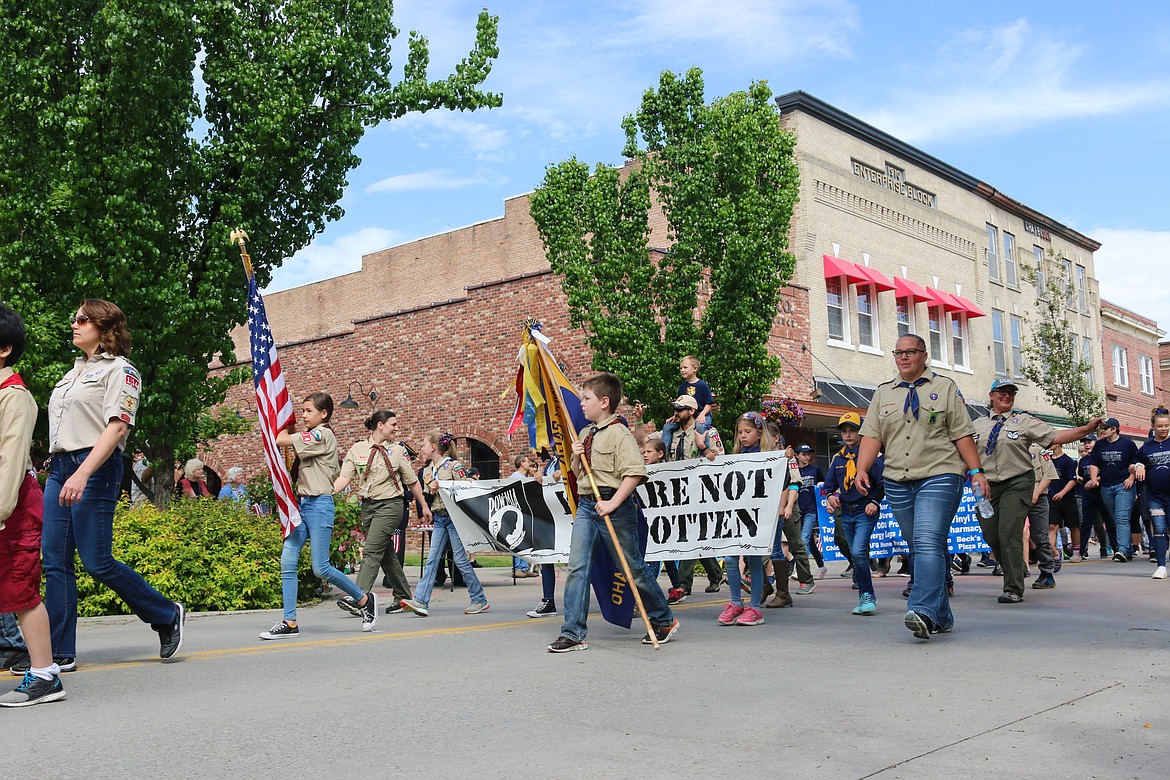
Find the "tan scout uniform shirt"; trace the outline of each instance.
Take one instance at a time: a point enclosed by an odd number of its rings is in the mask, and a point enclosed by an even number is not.
[[[725,452],[720,435],[716,429],[709,427],[701,434],[697,432],[697,425],[693,425],[689,430],[676,432],[675,438],[667,455],[668,460],[680,460],[677,456],[679,443],[682,443],[682,459],[693,459],[707,456],[707,451],[700,451],[700,444],[715,451],[716,455],[723,455]]]
[[[962,394],[952,380],[928,370],[923,375],[928,381],[916,388],[920,406],[917,420],[908,409],[904,411],[909,388],[899,387],[900,377],[880,385],[875,392],[860,431],[861,435],[881,440],[884,452],[884,479],[900,482],[916,480],[943,474],[966,474],[966,467],[954,444],[956,440],[972,434],[974,430]]]
[[[78,357],[73,368],[62,378],[53,389],[48,406],[50,453],[64,453],[94,447],[111,420],[120,419],[128,425],[127,432],[116,445],[119,450],[124,449],[130,428],[135,424],[141,387],[141,378],[137,370],[123,357],[99,352],[92,358]]]
[[[634,476],[644,481],[647,475],[643,458],[632,432],[613,415],[603,421],[590,425],[580,431],[579,436],[583,441],[592,432],[590,463],[594,478],[599,488],[618,489],[625,477]],[[571,459],[571,469],[576,474],[578,487],[582,495],[590,496],[592,491],[580,457],[574,454]]]
[[[1047,450],[1042,448],[1038,445],[1032,445],[1029,449],[1030,456],[1032,460],[1035,478],[1037,484],[1047,479],[1050,483],[1058,479],[1059,475],[1053,462],[1052,454]]]
[[[426,483],[423,488],[425,493],[431,496],[430,504],[433,513],[447,513],[440,490],[436,490],[432,493],[429,487],[431,480],[443,481],[460,480],[468,480],[466,470],[460,462],[450,457],[445,457],[437,465],[432,463],[426,466],[424,472]]]
[[[0,530],[16,507],[25,475],[32,469],[30,446],[38,411],[36,403],[31,394],[25,387],[11,386],[0,391]],[[15,374],[11,367],[0,367],[0,384]]]
[[[332,494],[332,485],[339,472],[338,463],[338,443],[333,431],[324,425],[320,425],[307,432],[292,434],[293,446],[300,459],[297,486],[297,495],[307,497]]]
[[[1028,448],[1034,443],[1044,448],[1050,446],[1056,432],[1052,426],[1023,411],[1013,410],[1003,415],[996,415],[978,420],[974,423],[981,462],[988,480],[992,482],[1002,482],[1027,472],[1033,468],[1033,460]],[[991,431],[1000,418],[1005,422],[998,435],[996,448],[989,454],[985,452],[986,444]]]
[[[376,500],[390,499],[404,495],[404,490],[418,481],[413,469],[400,448],[389,442],[377,445],[368,438],[354,444],[345,456],[341,468],[341,477],[358,481],[358,493],[361,497]],[[387,469],[387,462],[393,470]]]

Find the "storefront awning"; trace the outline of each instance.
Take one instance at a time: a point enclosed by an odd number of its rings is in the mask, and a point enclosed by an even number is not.
[[[862,274],[857,265],[825,253],[823,257],[824,263],[824,274],[825,278],[847,277],[848,284],[855,284],[859,282],[868,283],[868,278]]]
[[[933,306],[939,306],[943,307],[945,311],[965,311],[965,307],[952,295],[928,286],[925,290],[927,294],[927,301]]]
[[[896,298],[908,298],[913,302],[930,300],[930,297],[922,286],[909,279],[895,276],[893,280],[894,289]]]
[[[952,296],[963,308],[969,318],[981,317],[988,316],[977,305],[968,299],[961,296],[956,295]]]
[[[894,283],[877,269],[858,264],[854,264],[857,271],[863,275],[870,284],[874,285],[878,292],[890,291],[895,289]]]

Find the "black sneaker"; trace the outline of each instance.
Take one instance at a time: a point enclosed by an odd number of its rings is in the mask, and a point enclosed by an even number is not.
[[[916,638],[928,640],[933,632],[935,633],[933,623],[929,617],[910,609],[904,616],[904,625],[911,630]]]
[[[373,590],[366,593],[366,603],[360,607],[362,622],[362,631],[367,632],[372,631],[377,622],[377,610],[378,606],[377,597]]]
[[[183,604],[175,601],[176,615],[172,623],[157,629],[160,639],[160,658],[168,659],[174,656],[180,649],[184,638],[185,626],[185,608]]]
[[[8,649],[0,653],[0,671],[11,669],[12,664],[19,660],[24,651],[13,649]]]
[[[998,563],[994,565],[993,573],[992,571],[993,576],[1000,577],[1004,576],[1004,572],[1002,567]]]
[[[404,612],[406,610],[396,601],[390,605],[385,608],[384,613],[387,614],[395,614]]]
[[[289,625],[286,621],[282,620],[267,631],[260,633],[259,638],[263,640],[274,640],[292,637],[299,635],[299,627]]]
[[[59,676],[54,676],[50,681],[43,680],[27,671],[21,684],[14,690],[0,697],[0,706],[7,707],[21,707],[50,702],[66,698],[66,694],[61,684]]]
[[[338,607],[343,610],[356,617],[362,617],[362,609],[357,600],[349,596],[343,596],[337,600]]]
[[[540,603],[536,608],[526,613],[528,618],[539,618],[557,615],[557,609],[553,600],[549,599],[542,599]]]
[[[1052,574],[1046,574],[1042,573],[1030,586],[1034,589],[1050,589],[1055,587],[1055,579]]]
[[[12,657],[10,666],[8,668],[11,673],[18,676],[22,676],[30,671],[31,665],[31,660],[27,650],[19,651]],[[61,672],[70,672],[75,671],[77,667],[76,658],[72,656],[53,656],[53,662],[57,664]]]
[[[548,651],[552,653],[565,653],[580,650],[584,650],[588,649],[588,644],[583,641],[578,642],[562,635],[560,636],[547,646]]]
[[[654,633],[659,644],[664,644],[670,641],[670,640],[679,629],[680,623],[676,618],[671,624],[663,626],[653,626]],[[653,644],[650,635],[648,634],[642,638],[642,644]]]
[[[997,602],[1003,604],[1018,604],[1023,602],[1022,596],[1009,592],[1005,592],[998,597]]]
[[[848,578],[853,576],[853,568],[851,563],[847,565],[846,569],[842,571],[839,575],[842,578]]]
[[[984,568],[990,568],[996,565],[994,561],[985,553],[983,553],[980,560],[975,564],[977,567]]]
[[[721,586],[721,582],[711,582],[705,589],[705,593],[714,593],[719,591]]]

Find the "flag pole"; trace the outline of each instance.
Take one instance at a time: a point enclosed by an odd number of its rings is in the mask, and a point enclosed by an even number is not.
[[[638,588],[632,577],[632,573],[609,514],[604,514],[603,518],[626,580],[633,594],[637,610],[644,624],[655,650],[661,649],[653,627],[650,622]],[[600,493],[588,458],[583,452],[580,457],[594,497],[600,497]],[[542,375],[550,378],[555,375],[548,368],[549,355],[542,345],[538,343],[538,359],[540,363]],[[564,401],[559,388],[555,388],[552,402],[563,408]],[[577,434],[572,425],[567,425],[570,446],[578,441]],[[564,419],[569,419],[569,415],[565,412]]]
[[[254,273],[250,257],[247,252],[245,243],[249,238],[247,233],[243,229],[237,228],[230,231],[230,243],[238,245],[246,274],[250,281],[253,277]]]

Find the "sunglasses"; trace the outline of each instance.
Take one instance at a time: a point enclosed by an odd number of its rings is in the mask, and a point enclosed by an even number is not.
[[[69,321],[71,325],[74,324],[83,325],[88,323],[92,321],[92,319],[89,315],[81,314],[73,317]]]

